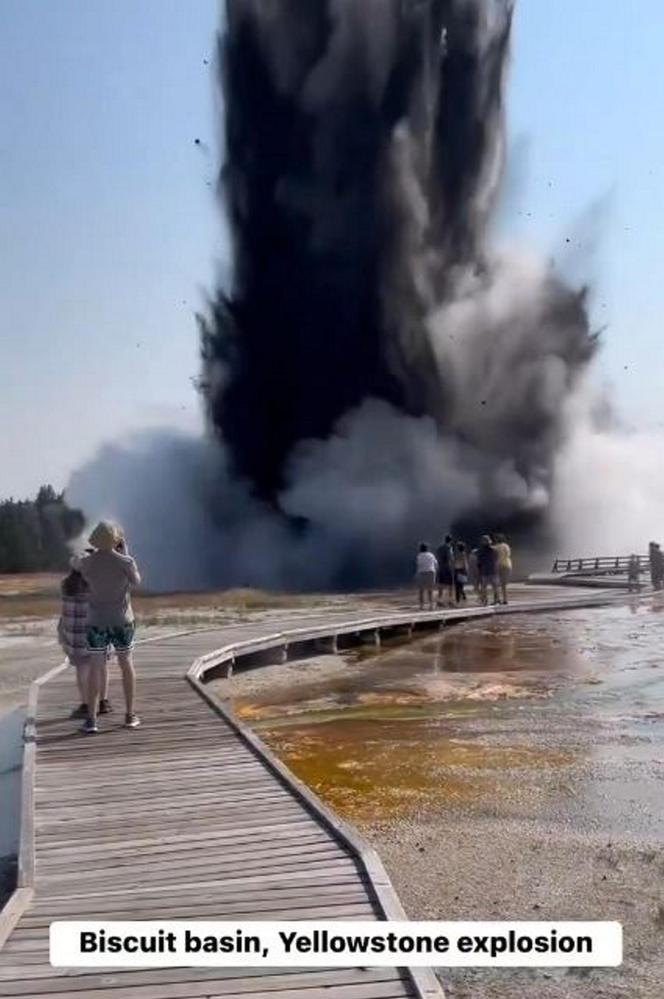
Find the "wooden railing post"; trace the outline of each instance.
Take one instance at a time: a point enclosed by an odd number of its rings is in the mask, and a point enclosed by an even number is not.
[[[626,573],[629,567],[631,556],[598,556],[586,558],[562,559],[557,557],[553,563],[552,574],[567,573],[591,574],[594,572],[600,575],[610,575],[622,573]],[[639,572],[648,572],[650,565],[649,556],[637,555]]]

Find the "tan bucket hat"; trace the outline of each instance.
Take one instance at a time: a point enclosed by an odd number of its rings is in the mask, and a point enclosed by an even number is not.
[[[89,543],[96,549],[104,551],[112,551],[122,539],[123,536],[121,531],[115,524],[105,521],[100,521],[93,530],[89,537]]]

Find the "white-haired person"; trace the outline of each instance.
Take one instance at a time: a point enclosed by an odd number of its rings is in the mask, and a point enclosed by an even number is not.
[[[135,561],[129,554],[122,532],[116,525],[103,521],[96,525],[88,540],[93,552],[72,560],[72,567],[82,574],[89,588],[89,607],[86,639],[90,665],[88,671],[87,698],[88,716],[81,730],[88,734],[97,733],[97,715],[103,677],[103,666],[110,650],[114,649],[121,669],[126,711],[124,727],[135,728],[141,723],[134,710],[136,680],[132,657],[135,629],[134,615],[131,603],[131,589],[140,583],[140,575]]]

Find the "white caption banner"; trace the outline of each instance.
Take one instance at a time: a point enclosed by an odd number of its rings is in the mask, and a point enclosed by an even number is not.
[[[211,921],[175,920],[167,921],[54,921],[50,928],[50,961],[56,967],[260,967],[428,967],[610,967],[622,964],[622,925],[617,922],[491,922],[247,921]]]

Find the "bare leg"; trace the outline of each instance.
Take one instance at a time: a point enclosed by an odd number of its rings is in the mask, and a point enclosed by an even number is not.
[[[418,589],[419,597],[419,608],[421,611],[424,607],[424,588],[420,585]]]
[[[127,715],[132,715],[134,712],[134,706],[136,679],[131,651],[117,653],[118,661],[121,670],[124,695]]]
[[[430,588],[428,592],[430,610],[434,610],[434,589]]]
[[[103,666],[100,666],[101,677],[100,690],[100,695],[103,700],[108,700],[109,680],[108,661],[108,657],[106,655]]]
[[[486,606],[487,602],[487,580],[485,576],[480,576],[478,581],[479,589],[479,598],[482,605]]]
[[[87,670],[87,691],[86,702],[90,719],[96,723],[98,708],[101,679],[101,675],[100,664],[93,660]]]
[[[88,664],[81,664],[76,666],[76,673],[77,687],[79,695],[79,704],[87,704],[87,685],[88,679],[87,675],[89,667]]]

